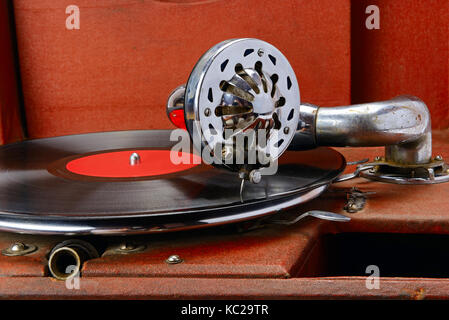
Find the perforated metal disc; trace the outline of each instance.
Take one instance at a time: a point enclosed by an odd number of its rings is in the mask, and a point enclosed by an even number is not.
[[[214,46],[201,57],[191,74],[186,87],[185,102],[185,117],[187,127],[194,141],[202,141],[197,145],[215,153],[223,147],[234,144],[233,137],[250,129],[264,129],[268,130],[267,141],[257,146],[257,150],[272,160],[276,160],[287,148],[295,133],[299,119],[300,93],[295,73],[285,56],[271,44],[257,39],[235,39],[222,42]],[[234,130],[236,134],[225,135],[225,129]],[[227,165],[230,169],[235,169],[239,166]]]
[[[117,234],[171,231],[233,222],[261,216],[294,206],[317,196],[326,189],[327,185],[343,171],[345,164],[344,158],[336,151],[325,148],[302,152],[286,152],[279,162],[278,174],[271,176],[264,176],[260,184],[245,183],[242,204],[240,197],[240,181],[234,173],[203,164],[179,172],[154,176],[111,179],[79,175],[67,172],[65,164],[72,159],[95,153],[139,149],[170,150],[174,143],[169,140],[170,131],[147,131],[143,130],[87,134],[32,140],[0,147],[0,230],[28,233],[53,234]]]

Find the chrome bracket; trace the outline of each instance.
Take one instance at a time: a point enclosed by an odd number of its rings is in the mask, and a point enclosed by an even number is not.
[[[388,161],[387,161],[382,157],[376,157],[372,163],[365,164],[373,167],[368,170],[360,171],[359,175],[364,178],[377,181],[399,184],[435,184],[449,181],[449,167],[444,161],[441,156],[436,156],[427,163],[419,164],[400,164]]]
[[[273,219],[273,217],[265,217],[253,222],[249,225],[241,225],[237,228],[239,232],[244,232],[264,227],[268,225],[285,225],[289,226],[295,224],[301,220],[307,217],[313,217],[318,219],[331,221],[338,222],[347,222],[351,220],[351,218],[344,215],[332,212],[319,210],[311,210],[301,214],[290,219]]]
[[[358,177],[362,177],[371,180],[397,184],[435,184],[449,181],[449,167],[447,163],[446,164],[441,156],[436,156],[427,163],[417,164],[402,164],[388,161],[383,157],[376,157],[373,162],[368,162],[358,165],[355,171],[351,173],[342,175],[335,179],[333,183],[341,182],[353,179]],[[366,160],[362,160],[353,163],[360,163]]]

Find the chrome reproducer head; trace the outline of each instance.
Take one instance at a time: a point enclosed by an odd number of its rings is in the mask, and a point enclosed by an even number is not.
[[[417,97],[404,95],[389,100],[355,105],[323,108],[307,103],[301,103],[299,89],[294,71],[282,53],[272,45],[258,39],[235,39],[222,42],[214,46],[201,57],[194,68],[186,85],[174,90],[168,100],[167,113],[171,121],[179,127],[186,127],[195,145],[203,158],[213,158],[214,165],[236,171],[253,182],[260,180],[261,172],[279,158],[287,148],[291,150],[311,149],[318,146],[355,147],[385,146],[385,154],[359,168],[357,174],[369,179],[401,184],[431,184],[449,181],[449,166],[440,156],[432,157],[431,117],[426,104]]]
[[[299,119],[300,94],[295,74],[288,61],[282,53],[272,45],[257,39],[234,39],[221,42],[210,49],[199,60],[193,70],[185,87],[179,87],[170,95],[167,111],[170,117],[174,116],[173,109],[184,109],[185,125],[194,143],[203,154],[209,154],[213,157],[215,165],[222,166],[238,172],[244,168],[255,168],[266,166],[277,159],[288,147],[295,133]]]

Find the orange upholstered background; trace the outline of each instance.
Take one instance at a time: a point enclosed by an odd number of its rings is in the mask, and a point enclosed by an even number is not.
[[[388,99],[400,94],[413,94],[423,99],[431,111],[434,128],[449,128],[448,79],[449,0],[400,0],[396,1],[378,0],[288,0],[278,1],[256,0],[175,0],[167,1],[145,0],[12,0],[13,8],[0,7],[0,14],[14,20],[15,30],[11,44],[2,38],[1,64],[9,64],[9,76],[2,75],[0,82],[0,103],[2,118],[2,143],[20,139],[20,121],[18,114],[22,114],[24,130],[29,138],[109,130],[172,128],[165,114],[166,99],[173,88],[185,82],[197,59],[213,45],[225,39],[240,37],[255,37],[270,42],[280,49],[291,62],[299,81],[302,100],[324,106]],[[380,30],[369,30],[365,28],[366,8],[371,3],[380,8]],[[80,30],[67,30],[65,25],[67,5],[76,4],[80,9]],[[0,24],[0,34],[12,34],[7,25]],[[5,124],[4,117],[8,117],[12,120]],[[19,68],[13,68],[14,58]],[[17,55],[13,52],[17,41]]]

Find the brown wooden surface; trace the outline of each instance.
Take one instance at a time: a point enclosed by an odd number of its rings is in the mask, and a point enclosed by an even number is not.
[[[20,117],[20,94],[17,63],[18,63],[15,50],[15,38],[11,3],[7,1],[0,1],[0,63],[1,67],[0,76],[0,144],[14,142],[23,139],[24,135],[22,128]]]
[[[381,288],[377,290],[368,290],[365,285],[366,278],[358,276],[325,277],[304,277],[304,274],[317,273],[326,257],[315,246],[323,235],[350,232],[412,234],[449,234],[449,183],[426,186],[406,186],[367,181],[361,178],[335,185],[319,198],[289,212],[282,213],[281,217],[285,218],[310,209],[328,210],[348,215],[353,219],[347,223],[334,223],[310,219],[291,227],[273,226],[241,233],[232,228],[214,229],[189,232],[133,237],[107,237],[86,239],[95,243],[105,242],[112,247],[126,241],[141,243],[147,246],[144,252],[127,255],[104,255],[97,259],[87,261],[82,269],[81,290],[67,290],[64,282],[51,279],[46,268],[46,255],[62,238],[17,235],[5,233],[0,234],[0,247],[6,247],[18,240],[39,245],[39,251],[23,257],[0,256],[0,296],[7,298],[23,297],[30,298],[119,298],[312,298],[398,298],[411,299],[434,298],[449,298],[449,279],[419,278],[381,278]],[[374,195],[369,196],[365,207],[362,211],[350,214],[343,210],[346,200],[346,191],[354,185],[363,191],[376,191]],[[382,148],[341,148],[349,161],[383,154]],[[436,131],[434,135],[434,153],[449,159],[449,131]],[[168,265],[163,261],[173,254],[179,254],[184,260],[181,264]]]

